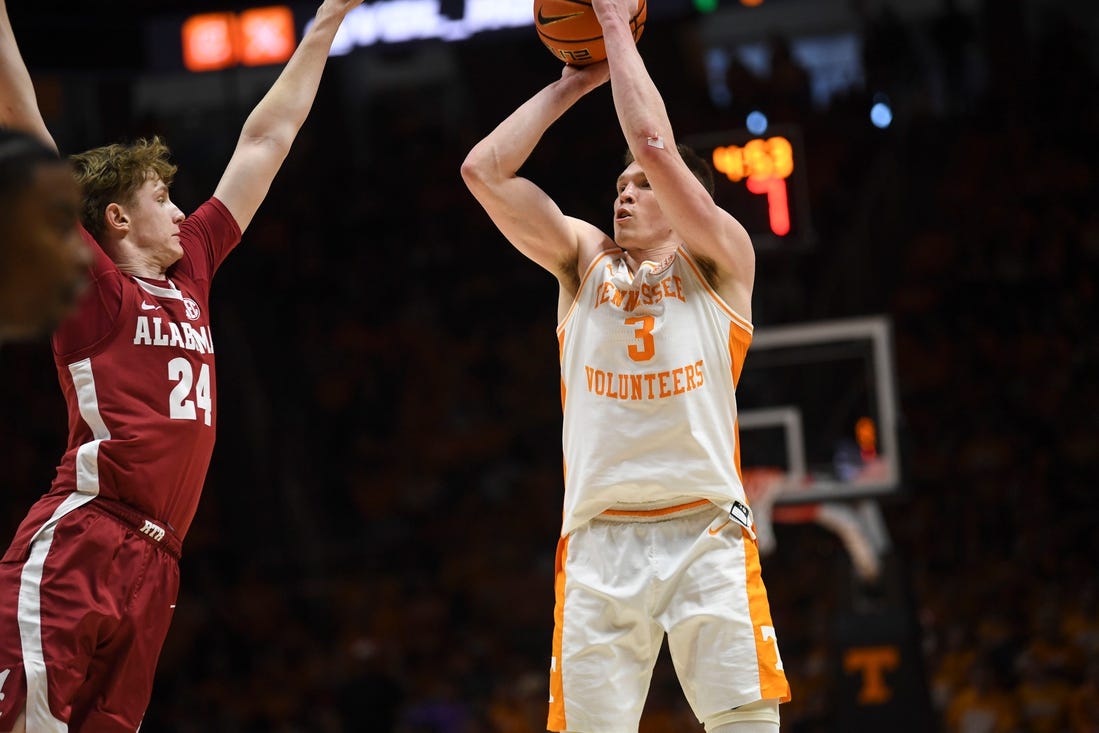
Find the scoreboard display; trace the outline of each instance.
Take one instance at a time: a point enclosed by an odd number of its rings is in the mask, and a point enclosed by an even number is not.
[[[776,127],[757,137],[744,130],[713,133],[688,138],[684,141],[713,165],[715,172],[715,199],[719,205],[735,216],[748,231],[758,249],[781,249],[806,247],[814,242],[808,203],[806,174],[800,130],[793,126]]]

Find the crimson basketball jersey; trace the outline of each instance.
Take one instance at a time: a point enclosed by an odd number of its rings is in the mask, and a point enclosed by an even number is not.
[[[86,231],[85,238],[94,255],[90,287],[73,315],[53,335],[54,358],[68,410],[68,442],[50,490],[31,509],[13,542],[13,552],[27,546],[45,523],[98,496],[119,500],[162,522],[183,538],[195,513],[215,442],[216,416],[215,342],[210,324],[208,299],[212,274],[242,236],[238,225],[222,203],[212,197],[181,224],[179,236],[184,255],[169,271],[167,280],[150,280],[122,273]]]
[[[663,269],[648,261],[632,274],[623,256],[607,252],[596,259],[585,273],[576,297],[558,328],[562,375],[563,445],[565,463],[564,536],[605,510],[665,506],[681,501],[708,499],[726,508],[746,498],[739,474],[739,448],[735,389],[752,336],[752,324],[734,312],[706,282],[696,261],[682,247]]]

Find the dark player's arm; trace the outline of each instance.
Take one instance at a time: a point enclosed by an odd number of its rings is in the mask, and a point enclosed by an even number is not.
[[[603,28],[609,64],[614,103],[625,138],[634,157],[642,168],[666,215],[691,252],[712,261],[716,269],[718,290],[734,309],[748,317],[755,266],[754,250],[747,232],[735,218],[719,207],[690,171],[679,154],[664,103],[641,58],[629,26],[629,4],[636,0],[593,0],[593,6]]]
[[[335,35],[345,15],[363,0],[325,0],[318,10],[314,22],[274,84],[249,115],[243,126],[236,148],[214,194],[227,208],[243,231],[247,228],[267,193],[313,103],[323,70]]]
[[[0,125],[20,130],[33,135],[50,148],[56,150],[57,146],[47,128],[38,107],[35,93],[29,73],[18,49],[8,14],[5,0],[0,0]]]
[[[117,267],[87,232],[82,229],[82,237],[91,254],[88,272],[88,286],[78,302],[75,313],[60,324],[54,335],[54,348],[60,354],[73,353],[96,342],[110,331],[121,307],[121,279]],[[58,149],[39,111],[31,78],[17,47],[4,0],[0,0],[0,124],[27,132],[52,149]]]
[[[588,223],[564,215],[554,201],[540,187],[516,174],[550,125],[583,96],[607,80],[605,64],[583,69],[566,68],[561,78],[548,85],[521,106],[472,149],[463,163],[461,171],[467,186],[501,232],[520,252],[556,276],[567,293],[574,296],[579,280],[579,269],[585,267],[600,251],[614,245],[599,229]]]

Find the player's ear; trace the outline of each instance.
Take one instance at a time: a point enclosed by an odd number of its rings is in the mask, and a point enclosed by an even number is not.
[[[108,231],[115,231],[121,234],[128,233],[130,226],[129,216],[122,206],[116,203],[109,203],[105,210],[105,221]]]

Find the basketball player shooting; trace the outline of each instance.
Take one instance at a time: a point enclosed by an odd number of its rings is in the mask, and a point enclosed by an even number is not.
[[[73,157],[82,190],[82,236],[92,258],[89,290],[52,337],[55,362],[68,409],[70,438],[50,490],[32,506],[0,564],[0,732],[137,732],[150,698],[154,669],[177,601],[179,548],[194,516],[214,445],[217,409],[214,351],[208,304],[211,278],[255,215],[311,107],[334,36],[345,15],[362,0],[325,0],[286,67],[245,121],[236,147],[213,195],[188,218],[170,199],[169,188],[176,170],[160,140],[103,146]],[[38,110],[30,77],[14,43],[4,0],[0,4],[0,122],[35,134],[44,145],[57,149]]]
[[[696,716],[711,733],[773,733],[779,726],[779,703],[790,698],[762,580],[751,514],[741,481],[734,389],[752,336],[751,303],[755,255],[745,228],[713,202],[710,166],[676,141],[661,97],[647,72],[630,29],[631,0],[593,0],[593,9],[602,28],[607,62],[563,69],[562,75],[523,104],[470,152],[461,169],[465,182],[502,233],[520,251],[557,277],[565,471],[563,525],[557,553],[555,626],[550,679],[549,730],[582,733],[635,733],[639,723],[653,669],[665,632],[682,689]],[[592,224],[565,215],[543,190],[516,173],[550,125],[583,96],[608,80],[629,153],[611,204],[613,240]]]

